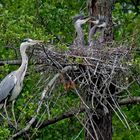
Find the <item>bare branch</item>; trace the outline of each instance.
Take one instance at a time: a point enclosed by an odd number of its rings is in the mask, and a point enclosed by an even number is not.
[[[15,65],[20,65],[21,64],[21,60],[9,60],[7,61],[0,61],[0,66],[2,66],[6,64]]]
[[[139,104],[140,102],[140,96],[136,97],[131,97],[125,98],[119,101],[120,106],[121,105],[132,104]]]
[[[68,118],[75,116],[77,114],[81,113],[85,111],[84,107],[82,107],[77,109],[76,109],[66,112],[63,114],[52,119],[46,120],[45,120],[39,128],[40,129],[52,124],[57,123],[57,122],[65,119]]]
[[[85,111],[84,107],[82,107],[78,109],[74,109],[70,111],[66,112],[63,114],[52,119],[46,120],[45,120],[39,128],[40,129],[52,124],[53,124],[64,119],[72,117],[76,114],[79,113],[83,113]],[[121,99],[123,100],[119,101],[120,106],[121,105],[132,104],[140,103],[140,97],[128,97],[130,98]]]
[[[42,123],[39,128],[40,129],[48,126],[49,125],[56,123],[59,121],[75,116],[77,114],[81,113],[85,111],[85,109],[86,108],[82,107],[78,109],[74,109],[70,111],[66,112],[63,114],[54,118],[46,120],[43,122]],[[29,122],[26,127],[12,136],[12,138],[15,138],[19,136],[28,131],[29,131],[29,130],[31,126],[36,126],[34,125],[38,122],[36,120],[37,114],[29,121]],[[131,104],[135,104],[140,103],[140,97],[128,97],[130,98],[121,99],[123,100],[119,101],[119,104],[122,105]],[[56,78],[54,78],[48,83],[51,83],[47,85],[53,86],[52,85],[54,81],[54,79],[56,79],[58,74],[56,74],[55,77]],[[38,105],[37,113],[40,113],[39,112],[41,108],[41,104],[39,107]],[[42,93],[42,97],[44,98],[45,97]]]

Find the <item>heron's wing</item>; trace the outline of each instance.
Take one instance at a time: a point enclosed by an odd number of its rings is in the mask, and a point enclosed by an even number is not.
[[[17,80],[16,75],[15,77],[13,72],[8,75],[1,81],[0,86],[0,102],[5,99],[9,94],[10,96],[10,94],[13,89],[15,85]]]

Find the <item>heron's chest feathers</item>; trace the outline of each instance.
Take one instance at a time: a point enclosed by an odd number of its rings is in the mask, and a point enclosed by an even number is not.
[[[12,95],[9,100],[11,101],[15,99],[16,97],[17,99],[17,97],[20,93],[22,89],[22,86],[23,84],[19,82],[17,82],[13,90],[12,91]]]
[[[22,63],[22,65],[20,67],[15,73],[17,80],[17,84],[22,83],[24,79],[25,74],[27,69],[28,62],[24,61],[26,62]]]

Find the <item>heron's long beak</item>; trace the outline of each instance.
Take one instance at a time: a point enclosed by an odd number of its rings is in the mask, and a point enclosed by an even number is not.
[[[93,23],[95,25],[99,24],[99,20],[95,20],[91,19],[87,21],[90,23]]]
[[[87,17],[84,19],[85,23],[91,20],[91,17]]]

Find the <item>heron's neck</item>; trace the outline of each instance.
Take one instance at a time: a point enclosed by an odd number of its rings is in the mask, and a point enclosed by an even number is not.
[[[96,24],[95,26],[93,26],[90,30],[89,34],[89,38],[88,43],[89,41],[89,46],[92,46],[93,42],[94,42],[92,37],[93,37],[94,34],[95,36],[96,32],[101,32],[101,34],[98,38],[97,41],[98,39],[98,43],[100,43],[100,44],[104,42],[104,36],[105,28],[100,29]],[[95,41],[96,41],[96,40],[95,39]]]
[[[95,35],[98,28],[97,25],[94,25],[90,30],[88,40],[89,44],[93,41],[93,37],[92,39],[93,35]]]
[[[79,38],[83,38],[83,34],[82,30],[81,25],[75,25],[76,31]]]
[[[77,33],[77,37],[79,44],[83,46],[84,44],[84,38],[82,30],[81,25],[77,25],[76,23],[75,28]]]
[[[22,49],[20,49],[20,50],[22,61],[20,68],[18,69],[19,73],[19,74],[21,77],[21,79],[24,79],[25,74],[27,70],[28,62],[28,57],[26,53],[26,47]]]

